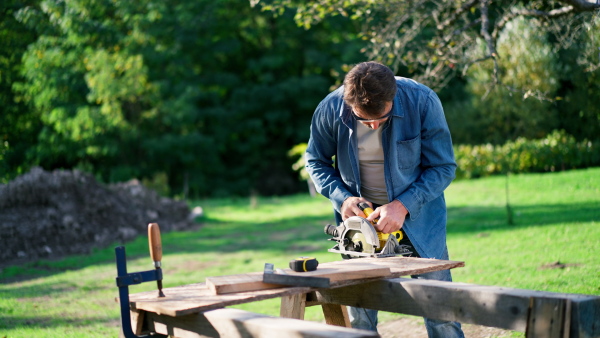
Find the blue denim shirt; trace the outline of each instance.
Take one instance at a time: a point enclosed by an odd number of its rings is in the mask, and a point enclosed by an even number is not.
[[[393,102],[392,115],[382,128],[382,143],[384,154],[385,179],[389,201],[397,199],[405,206],[409,213],[402,227],[420,255],[427,258],[448,259],[446,244],[446,207],[443,192],[455,177],[456,166],[450,134],[439,98],[431,89],[410,79],[397,77],[396,81],[398,90]],[[356,131],[356,121],[353,117],[350,107],[343,102],[343,86],[328,95],[317,107],[311,123],[311,133],[306,153],[306,167],[319,193],[330,199],[334,207],[337,222],[341,222],[340,209],[345,199],[354,196],[361,196]]]

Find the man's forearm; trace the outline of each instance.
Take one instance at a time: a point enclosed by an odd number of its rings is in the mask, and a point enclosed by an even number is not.
[[[319,163],[316,160],[308,161],[306,168],[314,184],[316,189],[319,193],[332,201],[337,212],[340,212],[343,202],[348,198],[353,196],[346,188],[341,178],[336,172],[334,168],[323,163]]]

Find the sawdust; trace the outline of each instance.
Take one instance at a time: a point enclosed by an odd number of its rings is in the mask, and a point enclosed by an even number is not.
[[[382,338],[427,338],[427,333],[422,318],[416,317],[407,317],[382,323],[378,325],[378,332]],[[514,337],[514,332],[513,331],[483,326],[467,324],[463,324],[462,327],[466,338],[503,337]]]
[[[71,171],[59,170],[50,172],[34,167],[31,171],[0,187],[0,249],[0,267],[19,264],[44,258],[54,259],[74,254],[85,254],[96,248],[102,248],[117,244],[123,244],[147,232],[148,223],[155,222],[159,224],[162,232],[187,229],[199,226],[193,220],[194,216],[185,202],[162,197],[152,190],[146,188],[137,181],[107,185],[97,182],[92,175],[76,170]]]

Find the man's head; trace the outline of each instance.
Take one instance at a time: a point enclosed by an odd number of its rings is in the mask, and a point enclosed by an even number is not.
[[[376,62],[363,62],[353,67],[346,75],[344,81],[344,100],[353,110],[354,114],[361,118],[368,119],[376,119],[386,115],[391,107],[392,102],[397,90],[394,74],[387,66]]]

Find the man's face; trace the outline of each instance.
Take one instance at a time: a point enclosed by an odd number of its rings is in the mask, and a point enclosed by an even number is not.
[[[376,130],[384,123],[388,120],[391,114],[392,105],[392,101],[386,102],[384,110],[379,114],[375,117],[369,117],[357,107],[352,107],[352,112],[356,120],[366,126],[372,129]]]

